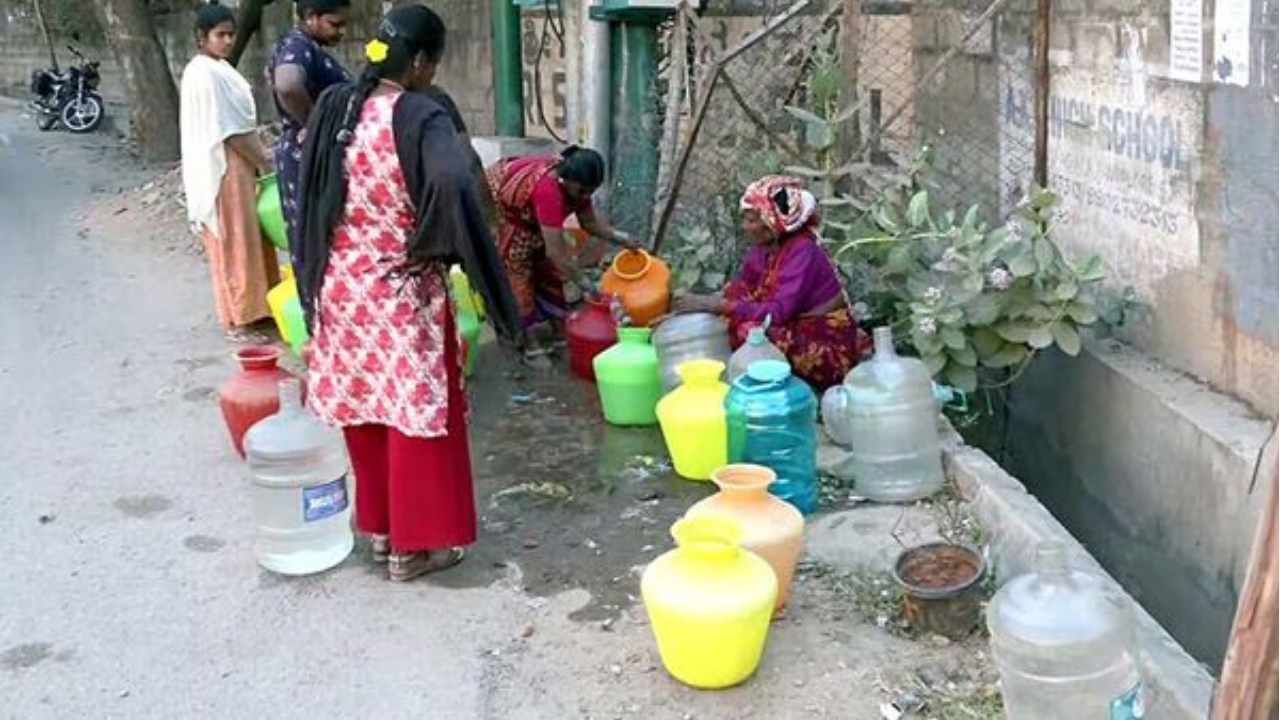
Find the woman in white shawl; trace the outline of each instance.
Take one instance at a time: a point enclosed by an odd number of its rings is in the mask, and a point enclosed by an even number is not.
[[[256,212],[256,175],[270,170],[269,152],[257,134],[256,110],[250,85],[226,60],[235,41],[236,27],[232,10],[211,2],[197,9],[195,27],[199,52],[187,65],[182,74],[180,119],[183,178],[189,217],[195,231],[203,236],[211,269],[217,315],[231,338],[244,339],[242,328],[271,317],[265,294],[279,279],[279,267],[274,250],[262,235]]]

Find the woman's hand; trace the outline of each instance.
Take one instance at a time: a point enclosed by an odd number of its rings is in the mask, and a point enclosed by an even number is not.
[[[637,251],[640,247],[639,243],[628,234],[622,231],[614,230],[611,240],[613,243],[628,251]]]

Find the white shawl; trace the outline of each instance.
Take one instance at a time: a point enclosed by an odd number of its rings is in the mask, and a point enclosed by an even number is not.
[[[217,197],[227,164],[223,143],[228,137],[256,130],[256,109],[250,84],[227,62],[200,53],[188,63],[182,74],[180,116],[182,171],[189,220],[198,232],[204,226],[218,234]]]

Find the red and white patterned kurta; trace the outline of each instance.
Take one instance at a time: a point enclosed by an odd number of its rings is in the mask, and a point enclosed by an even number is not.
[[[391,426],[408,436],[431,438],[447,435],[448,383],[444,338],[450,304],[442,266],[413,279],[388,274],[405,260],[406,242],[415,224],[415,214],[396,152],[392,126],[393,108],[401,93],[390,93],[368,99],[346,152],[347,194],[343,215],[334,230],[331,254],[319,301],[318,323],[308,349],[309,405],[322,422],[341,427],[371,424]]]

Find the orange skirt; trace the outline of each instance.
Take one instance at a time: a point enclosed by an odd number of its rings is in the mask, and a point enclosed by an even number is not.
[[[227,328],[242,327],[271,317],[266,295],[268,290],[280,282],[279,264],[275,249],[262,234],[256,210],[256,174],[252,165],[228,144],[224,143],[227,165],[219,190],[216,206],[220,233],[216,234],[206,227],[202,234],[210,266],[216,311],[220,322]]]

